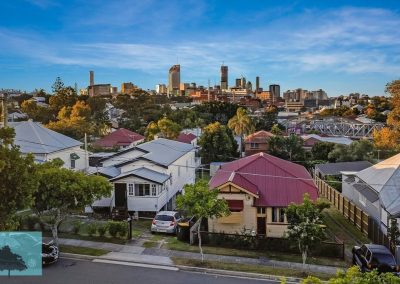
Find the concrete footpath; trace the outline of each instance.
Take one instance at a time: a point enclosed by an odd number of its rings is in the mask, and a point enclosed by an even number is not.
[[[121,245],[117,244],[90,241],[71,239],[64,239],[60,238],[58,242],[62,245],[68,245],[103,249],[112,251],[102,256],[96,257],[98,259],[102,259],[140,263],[172,266],[174,264],[170,257],[175,257],[200,260],[201,258],[199,253],[153,248],[145,248],[132,244]],[[297,269],[302,269],[302,264],[293,262],[278,261],[265,258],[252,258],[231,256],[227,256],[211,254],[205,254],[205,260],[217,261],[222,262],[243,264],[260,265],[274,267]],[[336,267],[308,264],[307,267],[308,271],[331,274],[335,274],[338,269],[344,269]]]

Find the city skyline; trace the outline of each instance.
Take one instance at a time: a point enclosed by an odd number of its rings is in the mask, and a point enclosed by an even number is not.
[[[0,88],[30,89],[43,88],[49,91],[56,77],[60,76],[67,85],[77,84],[81,88],[89,85],[87,72],[93,69],[96,73],[96,83],[108,83],[119,87],[122,82],[131,82],[145,89],[154,89],[157,83],[168,84],[168,69],[175,64],[181,64],[181,82],[195,82],[199,85],[220,84],[220,68],[222,64],[229,67],[229,86],[235,86],[235,79],[243,76],[255,86],[255,77],[260,76],[260,87],[266,89],[269,84],[279,84],[282,90],[301,88],[311,90],[323,88],[331,96],[344,95],[355,91],[372,95],[383,95],[385,84],[397,78],[400,71],[399,10],[394,1],[338,1],[334,4],[317,1],[284,1],[280,4],[267,4],[256,1],[245,2],[234,1],[228,6],[219,1],[187,1],[183,4],[173,0],[164,3],[148,0],[133,4],[129,1],[98,1],[95,6],[85,1],[26,0],[22,1],[6,1],[1,4],[0,15],[3,21],[0,32]]]

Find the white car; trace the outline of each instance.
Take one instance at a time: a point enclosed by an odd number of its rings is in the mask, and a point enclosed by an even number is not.
[[[152,233],[159,232],[174,234],[176,233],[176,230],[177,224],[181,218],[180,214],[178,212],[174,211],[159,211],[152,221],[151,230]]]

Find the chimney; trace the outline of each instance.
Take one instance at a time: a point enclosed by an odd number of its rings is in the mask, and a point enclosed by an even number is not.
[[[89,71],[89,86],[88,88],[89,92],[89,96],[92,97],[94,96],[94,71]]]

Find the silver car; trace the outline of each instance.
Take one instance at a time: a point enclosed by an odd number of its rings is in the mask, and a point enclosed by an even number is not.
[[[160,211],[154,218],[152,222],[151,229],[151,233],[160,232],[174,234],[176,231],[177,224],[181,218],[180,214],[178,212],[174,211]]]

